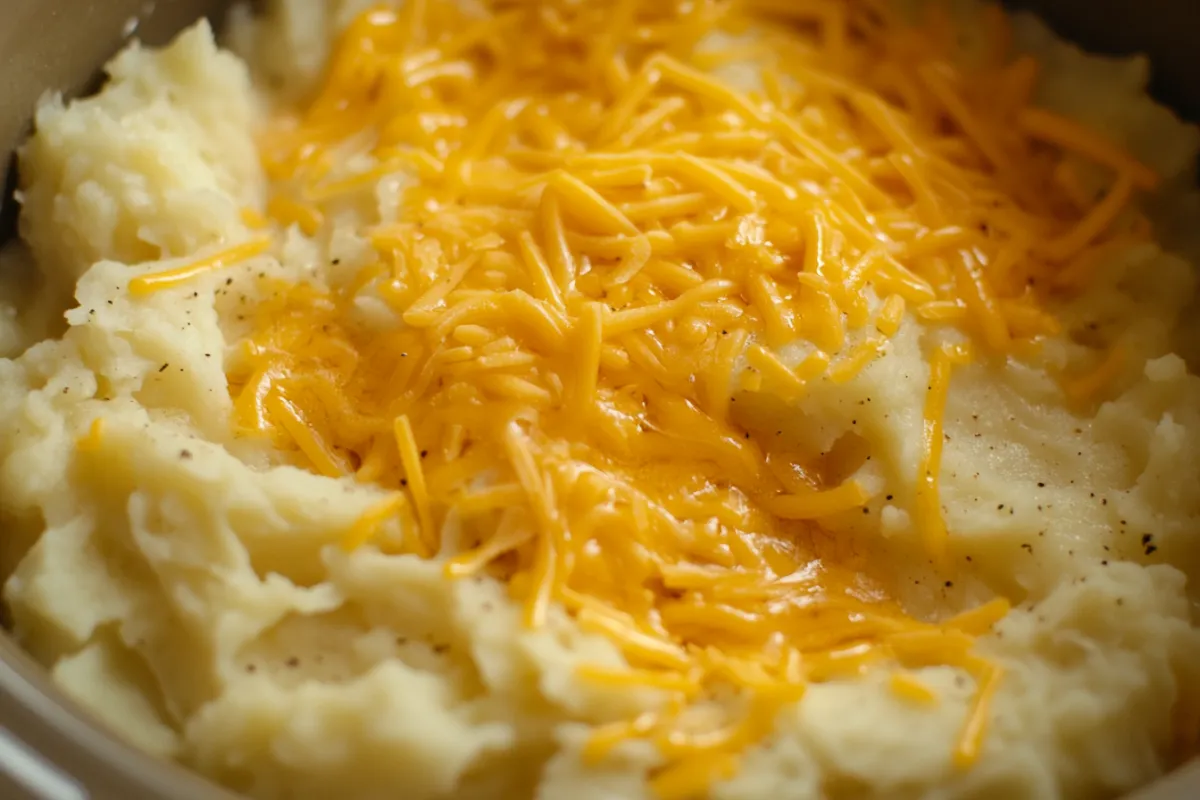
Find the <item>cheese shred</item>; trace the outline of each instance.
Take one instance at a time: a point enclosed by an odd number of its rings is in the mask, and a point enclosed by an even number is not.
[[[137,276],[130,280],[129,291],[133,296],[145,296],[155,292],[177,287],[186,283],[195,277],[243,262],[267,252],[273,242],[269,239],[263,238],[248,241],[225,249],[190,263],[162,272]]]

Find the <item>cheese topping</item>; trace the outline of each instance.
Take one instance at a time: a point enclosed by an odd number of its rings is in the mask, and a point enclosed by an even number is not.
[[[1138,232],[1123,212],[1135,190],[1153,186],[1155,175],[1110,142],[1028,104],[1037,63],[1009,56],[999,31],[987,64],[971,72],[937,25],[908,26],[879,0],[662,4],[644,1],[461,4],[430,0],[361,13],[340,37],[316,94],[264,135],[262,158],[274,186],[265,216],[319,239],[348,202],[390,176],[404,181],[402,212],[363,231],[376,256],[345,286],[269,285],[230,386],[239,434],[263,436],[313,471],[378,484],[393,492],[345,534],[346,548],[370,546],[389,517],[416,523],[407,551],[443,559],[448,580],[484,573],[505,581],[535,627],[557,606],[625,653],[629,669],[583,668],[578,678],[597,685],[653,687],[665,697],[659,710],[597,729],[585,756],[601,761],[629,737],[654,741],[664,760],[652,783],[662,797],[689,797],[734,772],[740,752],[769,734],[779,708],[799,700],[807,683],[859,675],[879,665],[963,667],[981,687],[954,758],[965,766],[976,758],[1001,669],[973,654],[973,643],[1008,611],[1001,600],[940,625],[914,620],[855,571],[838,565],[825,521],[872,505],[869,485],[802,470],[794,455],[739,425],[737,393],[752,390],[799,402],[817,381],[849,382],[882,357],[903,325],[953,326],[974,343],[975,359],[1002,358],[1055,329],[1030,286],[1049,285],[1081,252]],[[936,487],[951,366],[966,361],[967,347],[948,344],[932,353],[914,516],[929,553],[941,559],[949,542]],[[1064,188],[1058,165],[1065,150],[1095,160],[1118,175],[1106,197],[1090,208]],[[130,292],[144,294],[267,249],[256,240],[168,273],[135,278]],[[938,700],[918,678],[898,671],[891,687],[913,703]],[[382,298],[396,319],[382,330],[358,314],[363,298]],[[441,541],[442,525],[453,518],[461,545]]]

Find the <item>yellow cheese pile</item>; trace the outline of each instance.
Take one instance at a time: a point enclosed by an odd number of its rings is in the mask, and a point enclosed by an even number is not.
[[[340,37],[316,96],[265,136],[262,155],[275,192],[264,213],[275,223],[325,237],[347,205],[395,174],[408,182],[399,219],[366,228],[378,258],[348,286],[286,286],[261,306],[230,381],[240,433],[263,436],[316,472],[388,486],[396,492],[346,533],[346,545],[443,556],[448,579],[487,573],[505,581],[535,627],[559,604],[585,629],[608,637],[628,656],[629,669],[585,668],[580,679],[603,684],[657,687],[666,699],[657,711],[596,730],[585,756],[598,762],[629,737],[650,739],[664,756],[653,786],[663,798],[691,796],[734,771],[740,752],[770,733],[779,708],[800,698],[805,685],[892,664],[894,690],[917,703],[937,700],[906,668],[959,665],[975,676],[980,689],[955,755],[963,766],[975,759],[1000,669],[973,653],[974,640],[1008,611],[1001,599],[938,626],[914,621],[874,588],[820,520],[861,510],[872,499],[862,485],[806,468],[777,438],[751,435],[731,412],[742,389],[798,400],[818,381],[848,382],[881,356],[901,325],[955,326],[969,335],[975,358],[1022,356],[1058,326],[1037,302],[1036,287],[1079,283],[1096,248],[1139,233],[1139,219],[1122,212],[1135,189],[1154,187],[1155,174],[1103,138],[1029,104],[1038,64],[1010,56],[1004,16],[987,15],[987,53],[966,59],[948,17],[934,9],[921,26],[906,26],[883,1],[839,0],[457,2],[410,0],[399,9],[364,12]],[[937,497],[942,412],[953,366],[971,356],[964,344],[934,351],[915,516],[933,556],[947,548]],[[1061,151],[1071,150],[1114,169],[1115,185],[1099,202],[1081,193]],[[170,274],[143,277],[132,291],[149,292],[259,251],[252,241]],[[362,297],[381,297],[398,321],[383,331],[358,321]],[[403,544],[381,537],[385,521],[404,521]],[[448,518],[457,536],[441,541]]]

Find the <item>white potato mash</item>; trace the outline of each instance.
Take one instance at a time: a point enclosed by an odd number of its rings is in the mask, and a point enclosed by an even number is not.
[[[223,49],[201,21],[161,51],[132,46],[111,62],[104,90],[85,100],[46,99],[21,155],[22,246],[0,261],[0,548],[14,633],[65,690],[129,741],[257,798],[1109,798],[1148,783],[1194,752],[1200,732],[1200,448],[1194,166],[1200,136],[1146,96],[1147,62],[1086,56],[1032,19],[969,2],[903,16],[888,2],[533,2],[280,0],[234,14]]]

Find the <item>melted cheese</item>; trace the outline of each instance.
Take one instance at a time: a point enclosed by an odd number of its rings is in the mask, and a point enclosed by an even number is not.
[[[266,211],[274,230],[294,225],[320,242],[344,198],[396,173],[407,181],[398,218],[365,231],[375,255],[346,285],[267,287],[244,351],[246,370],[230,377],[238,433],[263,436],[308,469],[382,486],[387,493],[343,537],[347,549],[376,545],[383,525],[411,504],[416,523],[402,550],[442,561],[448,580],[483,574],[504,581],[534,627],[558,604],[584,629],[610,639],[629,661],[628,668],[582,667],[580,681],[656,689],[666,697],[659,710],[597,728],[583,755],[597,763],[627,738],[650,740],[664,757],[652,785],[662,798],[694,796],[735,770],[741,751],[768,736],[780,707],[800,700],[806,684],[891,667],[949,666],[971,671],[981,683],[954,757],[963,765],[977,758],[1000,672],[971,649],[1009,609],[1000,599],[935,626],[912,618],[815,545],[810,532],[830,519],[869,510],[872,495],[858,479],[832,480],[740,426],[738,391],[762,392],[795,402],[821,380],[848,384],[883,357],[905,322],[954,327],[983,358],[1015,355],[1057,326],[1025,284],[1051,285],[1076,259],[1108,244],[1135,190],[1152,186],[1152,173],[1121,149],[1064,120],[1028,107],[1037,62],[1008,59],[1004,35],[990,43],[991,62],[968,74],[953,67],[952,37],[936,25],[907,29],[871,1],[660,4],[646,1],[530,4],[427,2],[365,12],[343,32],[315,98],[263,138],[263,164],[274,185]],[[937,493],[951,367],[967,360],[967,346],[946,346],[932,353],[914,517],[929,555],[942,560],[951,540]],[[1100,203],[1082,208],[1058,164],[1029,145],[1049,143],[1112,167],[1118,180]],[[253,240],[171,271],[131,280],[130,293],[142,295],[267,251],[267,240]],[[364,332],[353,311],[363,294],[384,301],[397,322]],[[927,687],[902,670],[890,679],[898,696],[919,704],[937,701]],[[696,702],[725,709],[706,729],[682,719]],[[440,526],[453,515],[463,534],[444,543]],[[1095,392],[1107,374],[1077,381],[1077,395]]]

